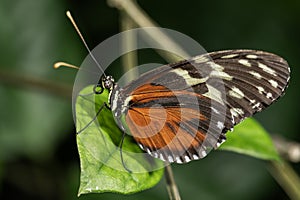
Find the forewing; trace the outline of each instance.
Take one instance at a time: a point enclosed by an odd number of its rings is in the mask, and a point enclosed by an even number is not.
[[[288,84],[290,76],[290,69],[287,62],[282,58],[274,54],[262,51],[244,50],[235,50],[233,51],[228,51],[214,52],[210,54],[216,65],[222,66],[224,67],[223,72],[231,76],[231,80],[227,79],[223,79],[226,95],[226,105],[231,113],[236,124],[245,118],[250,116],[266,108],[281,96],[282,96]]]
[[[167,161],[180,163],[204,157],[212,149],[219,145],[225,138],[224,134],[236,124],[245,118],[250,116],[268,106],[283,94],[289,79],[289,68],[286,61],[276,55],[260,51],[246,50],[231,50],[215,52],[198,56],[191,59],[160,67],[143,75],[123,89],[123,94],[127,94],[126,99],[127,106],[126,122],[132,135],[140,146],[151,155]]]

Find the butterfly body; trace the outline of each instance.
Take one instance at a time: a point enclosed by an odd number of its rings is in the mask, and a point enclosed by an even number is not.
[[[103,87],[110,90],[109,104],[118,125],[122,131],[131,135],[142,149],[152,156],[168,162],[184,163],[205,157],[210,150],[219,146],[226,138],[224,134],[245,118],[251,116],[267,107],[282,95],[289,81],[289,68],[287,62],[279,56],[261,51],[249,50],[230,50],[209,53],[175,63],[162,66],[143,74],[137,79],[122,88],[115,84],[111,78],[103,77]]]

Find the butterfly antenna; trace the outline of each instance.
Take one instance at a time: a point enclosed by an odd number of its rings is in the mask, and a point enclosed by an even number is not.
[[[132,173],[132,171],[128,168],[127,167],[125,164],[123,157],[123,153],[122,149],[124,141],[126,134],[124,131],[122,137],[120,144],[120,155],[122,164],[124,168],[124,169],[130,173]]]
[[[91,57],[94,61],[105,77],[106,77],[106,75],[104,71],[92,53],[86,42],[74,20],[69,10],[66,13],[67,16],[70,20],[72,24],[82,41],[84,45]],[[120,144],[120,155],[122,164],[125,169],[126,170],[130,173],[132,173],[132,171],[126,167],[123,157],[123,153],[122,148],[126,134],[124,131]],[[91,125],[91,123],[97,119],[97,117],[101,111],[105,106],[105,104],[103,104],[98,111],[93,119],[85,126],[79,131],[76,133],[78,134],[85,130],[87,127]],[[79,69],[78,67],[65,63],[61,62],[54,64],[54,68],[58,68],[61,66],[65,66],[73,68]]]
[[[69,10],[68,12],[67,10],[66,14],[67,16],[70,20],[72,24],[82,41],[89,54],[98,67],[101,71],[105,77],[106,77],[106,76],[103,69],[98,62],[92,53],[86,42],[79,29],[75,22],[75,21],[72,16]]]

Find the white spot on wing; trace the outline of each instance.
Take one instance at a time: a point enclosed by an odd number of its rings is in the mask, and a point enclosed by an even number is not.
[[[243,115],[244,113],[242,109],[238,108],[231,108],[230,111],[232,115],[232,116],[237,117],[240,115]]]
[[[159,159],[161,159],[161,160],[165,161],[165,159],[162,153],[159,154]]]
[[[220,147],[222,143],[226,141],[224,140],[221,142],[217,142],[216,144],[216,148]]]
[[[277,76],[276,72],[274,72],[276,71],[272,69],[266,65],[261,63],[258,63],[258,67],[262,69],[264,71],[274,76]]]
[[[181,69],[182,68],[177,68],[171,71],[173,72],[180,76],[186,81],[187,85],[191,86],[206,82],[207,81],[209,77],[199,78],[194,78],[189,75],[187,70]]]
[[[227,73],[223,71],[224,69],[224,67],[220,65],[213,62],[210,62],[208,63],[209,65],[212,69],[211,74],[210,72],[210,77],[214,77],[223,79],[227,80],[231,80],[234,78]]]
[[[250,54],[245,56],[247,57],[245,58],[252,59],[257,59],[259,57],[256,55]]]
[[[181,159],[179,158],[181,157],[179,157],[174,158],[176,159],[176,163],[182,163]]]
[[[204,158],[207,154],[206,151],[201,151],[202,158],[203,156]]]
[[[259,86],[257,86],[258,92],[261,94],[263,94],[264,90],[265,91],[263,87]]]
[[[221,131],[224,127],[224,123],[223,123],[219,121],[217,122],[217,126]]]
[[[168,157],[168,161],[172,163],[173,161],[174,163],[174,160],[172,156],[170,154]]]
[[[217,114],[220,114],[220,112],[216,109],[213,107],[211,107],[212,111]]]
[[[254,109],[259,108],[261,104],[259,102],[257,103],[251,107]]]
[[[238,56],[240,54],[231,54],[227,55],[220,57],[223,59],[228,59],[233,58]]]
[[[146,148],[146,152],[151,155],[151,152],[149,148]]]
[[[184,156],[185,162],[190,162],[192,160],[186,155]]]
[[[233,86],[231,90],[229,92],[229,96],[234,97],[240,99],[242,99],[244,97],[244,93],[238,88],[234,86]]]
[[[253,71],[249,71],[249,73],[255,77],[255,78],[260,79],[263,77],[257,72]]]
[[[144,148],[142,144],[138,144],[141,149],[144,150]]]
[[[251,100],[250,98],[250,103],[253,104],[257,101],[254,99]]]
[[[270,81],[269,79],[269,82],[271,85],[272,86],[275,88],[279,87],[278,86],[278,82],[271,79]]]
[[[200,158],[195,154],[193,154],[193,159],[198,160]]]
[[[214,70],[219,71],[223,71],[224,69],[224,67],[220,65],[213,62],[210,62],[206,64],[210,64],[208,65]]]
[[[200,56],[197,56],[193,58],[195,63],[199,64],[200,63],[204,63],[210,61],[210,59],[206,56],[202,55],[198,55]]]
[[[266,97],[270,99],[274,98],[273,97],[272,93],[267,93]]]
[[[208,89],[208,92],[202,95],[205,96],[214,100],[224,105],[224,101],[223,103],[221,92],[212,86],[207,84],[206,85]]]
[[[245,59],[241,59],[237,61],[239,62],[239,63],[245,66],[250,67],[251,67],[251,63],[247,60]]]
[[[234,78],[227,73],[222,71],[217,71],[213,70],[212,72],[211,70],[210,77],[214,77],[223,79],[227,80],[231,80]]]

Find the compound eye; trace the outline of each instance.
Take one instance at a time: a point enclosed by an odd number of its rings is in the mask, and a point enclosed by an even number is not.
[[[113,83],[111,80],[106,80],[104,83],[104,87],[108,89],[110,89],[112,87]]]
[[[107,89],[111,89],[113,87],[114,81],[114,80],[112,76],[107,76],[102,78],[104,79],[102,80],[103,82],[103,87]]]

